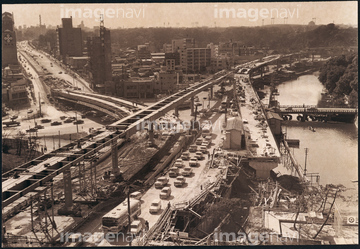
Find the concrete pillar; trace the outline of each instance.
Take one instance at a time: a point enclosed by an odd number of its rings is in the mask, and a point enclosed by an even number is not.
[[[73,205],[72,190],[71,177],[71,173],[70,169],[68,169],[63,172],[64,187],[65,203],[65,209],[67,210],[71,209],[72,205]]]
[[[279,59],[277,59],[276,62],[276,71],[280,70],[279,69]]]
[[[290,54],[289,59],[289,64],[291,68],[292,62],[292,56]]]
[[[314,53],[312,53],[312,63],[314,60]]]
[[[194,97],[191,97],[190,101],[191,103],[190,107],[191,111],[191,116],[194,116]]]
[[[179,115],[179,111],[178,107],[175,107],[175,116],[178,117]]]
[[[263,72],[264,74],[263,70],[264,72],[264,67],[260,67],[260,70],[261,78],[263,78]]]
[[[213,99],[213,86],[211,86],[210,89],[210,99]]]
[[[118,154],[117,143],[117,139],[113,139],[112,142],[111,148],[112,164],[112,175],[113,173],[116,177],[117,176],[119,172],[118,161]]]
[[[153,125],[154,125],[152,121],[149,128],[149,140],[153,146],[154,143],[154,132]]]

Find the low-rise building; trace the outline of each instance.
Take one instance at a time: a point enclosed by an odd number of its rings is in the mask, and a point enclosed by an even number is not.
[[[233,118],[228,118],[225,130],[225,138],[224,143],[223,145],[224,149],[230,149],[237,150],[244,149],[246,148],[245,141],[245,137],[242,119],[239,117],[231,117]]]
[[[132,98],[153,98],[154,96],[154,91],[155,79],[152,77],[141,78],[139,77],[131,77],[133,78],[124,79],[120,79],[120,80],[116,82],[116,91],[119,96],[119,97]]]
[[[67,61],[69,66],[74,69],[82,71],[85,66],[88,62],[89,61],[89,57],[85,56],[81,57],[68,57],[68,59]]]

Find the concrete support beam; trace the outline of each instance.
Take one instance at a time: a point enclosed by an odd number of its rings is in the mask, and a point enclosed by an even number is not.
[[[66,210],[70,210],[71,209],[73,204],[72,191],[71,174],[70,168],[68,169],[66,169],[63,173],[64,186],[65,204],[65,208]]]
[[[179,108],[177,107],[175,107],[175,116],[178,117],[179,115]]]
[[[213,99],[213,86],[211,86],[210,89],[210,99]]]
[[[154,124],[155,123],[151,122],[149,130],[149,140],[153,146],[154,143],[154,126],[153,128]]]

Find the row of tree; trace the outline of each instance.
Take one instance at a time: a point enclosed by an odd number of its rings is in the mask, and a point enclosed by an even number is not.
[[[347,95],[349,100],[349,105],[354,107],[357,106],[358,100],[358,55],[354,53],[346,56],[344,55],[332,58],[321,68],[319,78],[320,82],[325,86],[329,93],[333,95],[337,98],[342,98]]]

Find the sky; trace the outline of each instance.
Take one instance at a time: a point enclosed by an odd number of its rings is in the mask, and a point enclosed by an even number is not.
[[[330,23],[352,25],[357,27],[357,18],[358,10],[356,1],[344,1],[340,2],[269,2],[263,3],[259,2],[251,3],[150,3],[106,4],[8,4],[2,5],[3,12],[9,12],[14,14],[15,24],[16,28],[20,25],[34,26],[39,25],[39,15],[41,15],[42,24],[56,26],[61,24],[61,17],[72,17],[74,26],[79,25],[83,21],[86,27],[92,27],[99,25],[101,14],[103,14],[105,27],[114,28],[157,27],[199,27],[203,26],[214,27],[245,26],[255,26],[268,25],[272,23],[277,24],[307,24],[313,20],[319,25]]]

